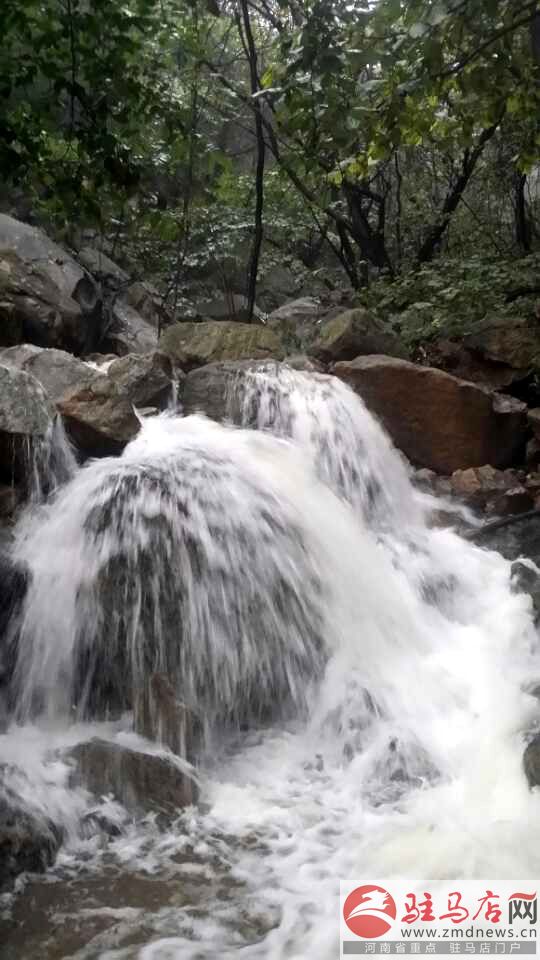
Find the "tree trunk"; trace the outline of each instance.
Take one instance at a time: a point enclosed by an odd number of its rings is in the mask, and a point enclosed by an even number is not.
[[[248,274],[248,283],[247,294],[249,323],[253,320],[260,255],[263,239],[264,179],[266,148],[263,123],[261,99],[256,97],[254,101],[255,108],[254,112],[257,153],[255,180],[256,201],[254,215],[254,235]],[[240,0],[244,32],[249,63],[251,91],[253,96],[260,91],[257,64],[257,54],[252,31],[247,0]]]
[[[443,237],[470,181],[479,160],[487,144],[491,140],[499,126],[500,121],[490,127],[483,130],[476,145],[473,150],[466,149],[463,155],[461,173],[448,191],[442,208],[440,220],[430,228],[426,238],[421,246],[417,256],[418,264],[429,262],[434,258]]]

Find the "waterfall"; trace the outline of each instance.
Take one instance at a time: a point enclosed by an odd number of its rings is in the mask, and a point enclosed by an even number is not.
[[[430,521],[434,501],[414,489],[406,463],[359,399],[338,380],[265,363],[241,374],[228,391],[228,414],[239,426],[168,413],[146,420],[121,457],[93,462],[79,469],[44,507],[24,517],[17,531],[14,557],[28,572],[30,586],[10,630],[19,650],[15,678],[17,721],[0,740],[0,760],[22,769],[10,780],[52,815],[69,820],[67,850],[72,863],[85,847],[76,827],[89,803],[83,794],[69,789],[66,769],[53,750],[95,730],[126,738],[123,716],[150,672],[160,671],[173,678],[178,697],[202,720],[207,746],[201,759],[202,808],[184,814],[164,838],[142,824],[123,831],[109,849],[122,871],[171,872],[171,863],[184,863],[186,847],[214,897],[197,890],[193,900],[174,909],[151,906],[130,918],[134,947],[119,923],[112,939],[79,956],[112,960],[206,960],[242,956],[267,960],[324,960],[337,954],[339,881],[356,876],[358,883],[415,876],[420,886],[445,878],[490,878],[536,883],[540,867],[540,821],[537,796],[529,791],[520,765],[524,733],[538,723],[537,703],[527,690],[540,675],[540,659],[529,597],[512,590],[510,565],[497,554],[478,548]],[[181,864],[174,881],[184,883]]]

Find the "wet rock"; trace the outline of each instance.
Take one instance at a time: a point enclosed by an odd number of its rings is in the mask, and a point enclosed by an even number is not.
[[[79,449],[87,456],[99,456],[119,453],[123,448],[137,433],[140,425],[133,407],[163,409],[167,406],[172,387],[172,368],[169,358],[159,352],[146,355],[130,355],[114,361],[107,369],[106,373],[94,372],[91,380],[85,380],[82,386],[66,393],[58,403],[58,409],[62,414],[68,434]]]
[[[524,770],[530,787],[534,787],[540,785],[540,734],[537,734],[528,744],[524,752],[523,761]]]
[[[290,368],[297,370],[309,372],[322,373],[326,373],[326,365],[315,358],[304,354],[295,354],[286,358],[285,362]]]
[[[197,796],[196,783],[172,762],[163,757],[144,753],[96,738],[86,743],[76,745],[66,757],[73,762],[75,768],[72,777],[73,784],[81,785],[98,797],[110,794],[135,816],[143,816],[150,813],[157,813],[170,820],[178,815],[182,808],[196,802]]]
[[[499,552],[508,560],[514,561],[525,557],[540,565],[540,512],[535,510],[528,514],[519,515],[488,524],[475,530],[470,536],[477,544]]]
[[[398,357],[404,357],[406,352],[396,336],[367,311],[361,308],[355,308],[321,322],[317,338],[308,351],[324,363],[351,360],[361,355],[376,354]]]
[[[161,336],[159,343],[160,350],[169,355],[175,365],[187,370],[217,361],[272,358],[281,359],[284,354],[282,345],[274,332],[263,325],[223,321],[208,321],[197,323],[177,323],[167,328]]]
[[[503,471],[498,470],[489,465],[485,465],[479,468],[455,471],[450,480],[453,493],[457,495],[473,509],[483,510],[488,514],[495,516],[504,516],[529,511],[534,507],[535,493],[527,485],[527,481],[524,472],[510,469]]]
[[[14,706],[15,697],[12,683],[17,655],[16,632],[8,633],[8,627],[19,611],[26,592],[28,581],[28,574],[21,566],[17,565],[7,550],[0,550],[0,732],[4,729]]]
[[[61,834],[52,822],[38,813],[31,810],[11,791],[2,785],[2,771],[0,767],[0,892],[9,890],[17,877],[24,872],[44,872],[53,862],[61,842]]]
[[[14,367],[0,364],[0,477],[10,485],[14,479],[24,478],[28,467],[29,458],[36,442],[44,437],[52,421],[54,411],[40,383],[31,375]]]
[[[33,375],[42,385],[51,401],[55,403],[59,401],[65,393],[77,386],[83,386],[94,378],[95,372],[85,363],[67,352],[53,348],[44,348],[30,344],[25,344],[0,351],[0,364],[8,364]]]
[[[518,401],[456,378],[440,370],[420,366],[398,359],[375,355],[335,364],[330,371],[345,381],[363,398],[371,412],[380,418],[396,445],[415,464],[446,475],[471,466],[481,466],[487,463],[499,468],[510,466],[522,456],[525,448],[527,428],[526,406]]]
[[[518,593],[527,593],[531,597],[535,614],[535,622],[538,623],[540,616],[540,571],[534,566],[522,561],[514,561],[511,566],[512,582],[512,589]]]
[[[251,370],[261,367],[261,362],[247,361],[233,361],[209,364],[189,372],[186,377],[182,387],[182,399],[183,409],[186,414],[197,413],[202,413],[214,420],[222,421],[229,418],[235,422],[239,419],[235,414],[234,405],[235,383]]]
[[[143,690],[137,692],[134,699],[134,728],[136,732],[148,739],[170,748],[177,755],[194,764],[201,741],[201,733],[200,724],[192,712],[178,700],[171,681],[164,673],[153,673],[150,677]]]
[[[94,349],[100,339],[102,318],[100,291],[93,279],[70,254],[52,241],[39,229],[0,213],[0,344],[10,346],[22,340],[43,346],[62,347],[78,352]]]

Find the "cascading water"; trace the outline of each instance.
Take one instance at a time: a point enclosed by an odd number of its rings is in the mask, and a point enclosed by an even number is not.
[[[8,763],[8,784],[67,830],[55,877],[76,885],[82,863],[97,876],[115,867],[125,885],[143,874],[167,883],[164,899],[127,907],[123,899],[84,911],[74,902],[55,916],[109,917],[108,928],[55,955],[110,960],[195,960],[242,956],[279,960],[323,960],[338,955],[338,881],[356,876],[359,883],[414,875],[421,884],[445,878],[490,877],[534,883],[540,869],[538,797],[528,789],[521,767],[523,734],[537,722],[536,700],[525,691],[540,674],[540,662],[529,597],[512,591],[510,565],[497,554],[477,549],[450,530],[429,526],[430,502],[410,484],[405,464],[358,398],[338,381],[265,364],[238,379],[229,398],[229,411],[245,428],[221,427],[200,417],[149,419],[122,457],[86,465],[49,503],[21,521],[14,556],[30,570],[31,582],[14,630],[20,650],[14,678],[19,722],[0,738],[0,762]],[[57,751],[92,734],[142,744],[119,718],[150,671],[163,671],[175,678],[178,696],[203,719],[208,742],[199,772],[202,806],[183,813],[167,834],[158,833],[151,822],[129,825],[116,809],[120,832],[105,848],[81,836],[80,824],[91,803],[86,793],[68,788],[69,768]],[[174,901],[172,889],[189,891]]]

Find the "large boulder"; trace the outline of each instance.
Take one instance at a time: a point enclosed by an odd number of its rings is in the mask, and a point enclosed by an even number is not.
[[[316,337],[319,331],[319,326],[324,313],[324,309],[319,300],[312,297],[303,297],[284,304],[269,314],[267,321],[269,327],[274,331],[286,348],[288,353],[303,351]]]
[[[65,347],[78,353],[94,349],[100,339],[102,315],[99,289],[89,274],[66,251],[49,239],[43,231],[0,213],[0,344],[9,346],[23,340],[43,346]]]
[[[372,413],[379,417],[395,443],[415,465],[432,469],[443,474],[450,474],[457,470],[488,464],[500,468],[511,466],[523,455],[527,436],[527,413],[525,405],[514,399],[461,380],[440,370],[381,355],[373,355],[335,364],[331,371],[355,390],[363,399]]]
[[[91,274],[102,282],[115,286],[126,285],[129,283],[129,276],[124,269],[117,264],[108,256],[103,251],[93,247],[85,246],[79,250],[77,256],[79,261]]]
[[[389,356],[404,357],[407,353],[395,334],[363,308],[355,308],[321,321],[317,338],[307,352],[326,363],[355,359],[356,356],[371,354],[384,354]]]
[[[76,387],[80,387],[91,381],[95,376],[95,371],[87,364],[65,351],[53,348],[44,348],[31,344],[24,344],[0,350],[0,364],[8,364],[34,376],[41,384],[52,402],[56,403],[70,390]]]
[[[138,433],[140,423],[135,411],[135,406],[147,412],[150,407],[154,412],[165,408],[171,395],[172,383],[172,367],[168,357],[158,352],[142,356],[133,354],[117,360],[107,366],[106,373],[95,371],[92,378],[73,390],[64,394],[56,405],[62,414],[68,433],[75,444],[87,456],[115,455]]]
[[[139,354],[144,354],[156,349],[158,340],[156,325],[143,317],[140,312],[122,297],[113,297],[112,305],[109,312],[111,317],[100,343],[101,352],[110,352],[118,356],[125,356],[130,353]]]
[[[23,804],[12,791],[0,783],[0,893],[9,889],[19,874],[26,872],[43,872],[52,864],[61,842],[61,835],[52,822]]]
[[[41,384],[31,375],[14,367],[0,363],[0,476],[9,482],[25,475],[29,457],[36,442],[43,439],[52,421],[54,410],[49,401]]]
[[[197,790],[194,780],[181,770],[174,762],[163,757],[137,751],[121,745],[96,738],[73,747],[67,757],[75,765],[71,780],[74,785],[81,785],[98,797],[111,794],[135,816],[143,816],[149,813],[159,814],[169,820],[177,816],[182,808],[196,802]]]
[[[251,359],[282,358],[284,354],[283,347],[275,333],[264,325],[222,321],[209,321],[197,323],[177,323],[167,328],[161,336],[159,343],[160,350],[169,355],[175,364],[186,370],[201,366],[217,361]]]
[[[507,384],[521,379],[540,368],[540,326],[535,316],[502,316],[494,322],[488,322],[479,330],[463,338],[463,345],[475,358],[487,363],[490,370],[497,369],[506,376]]]
[[[228,361],[209,364],[191,371],[187,375],[182,385],[182,406],[185,414],[202,413],[214,420],[221,421],[231,418],[235,383],[252,369],[260,368],[261,362],[248,361]]]

